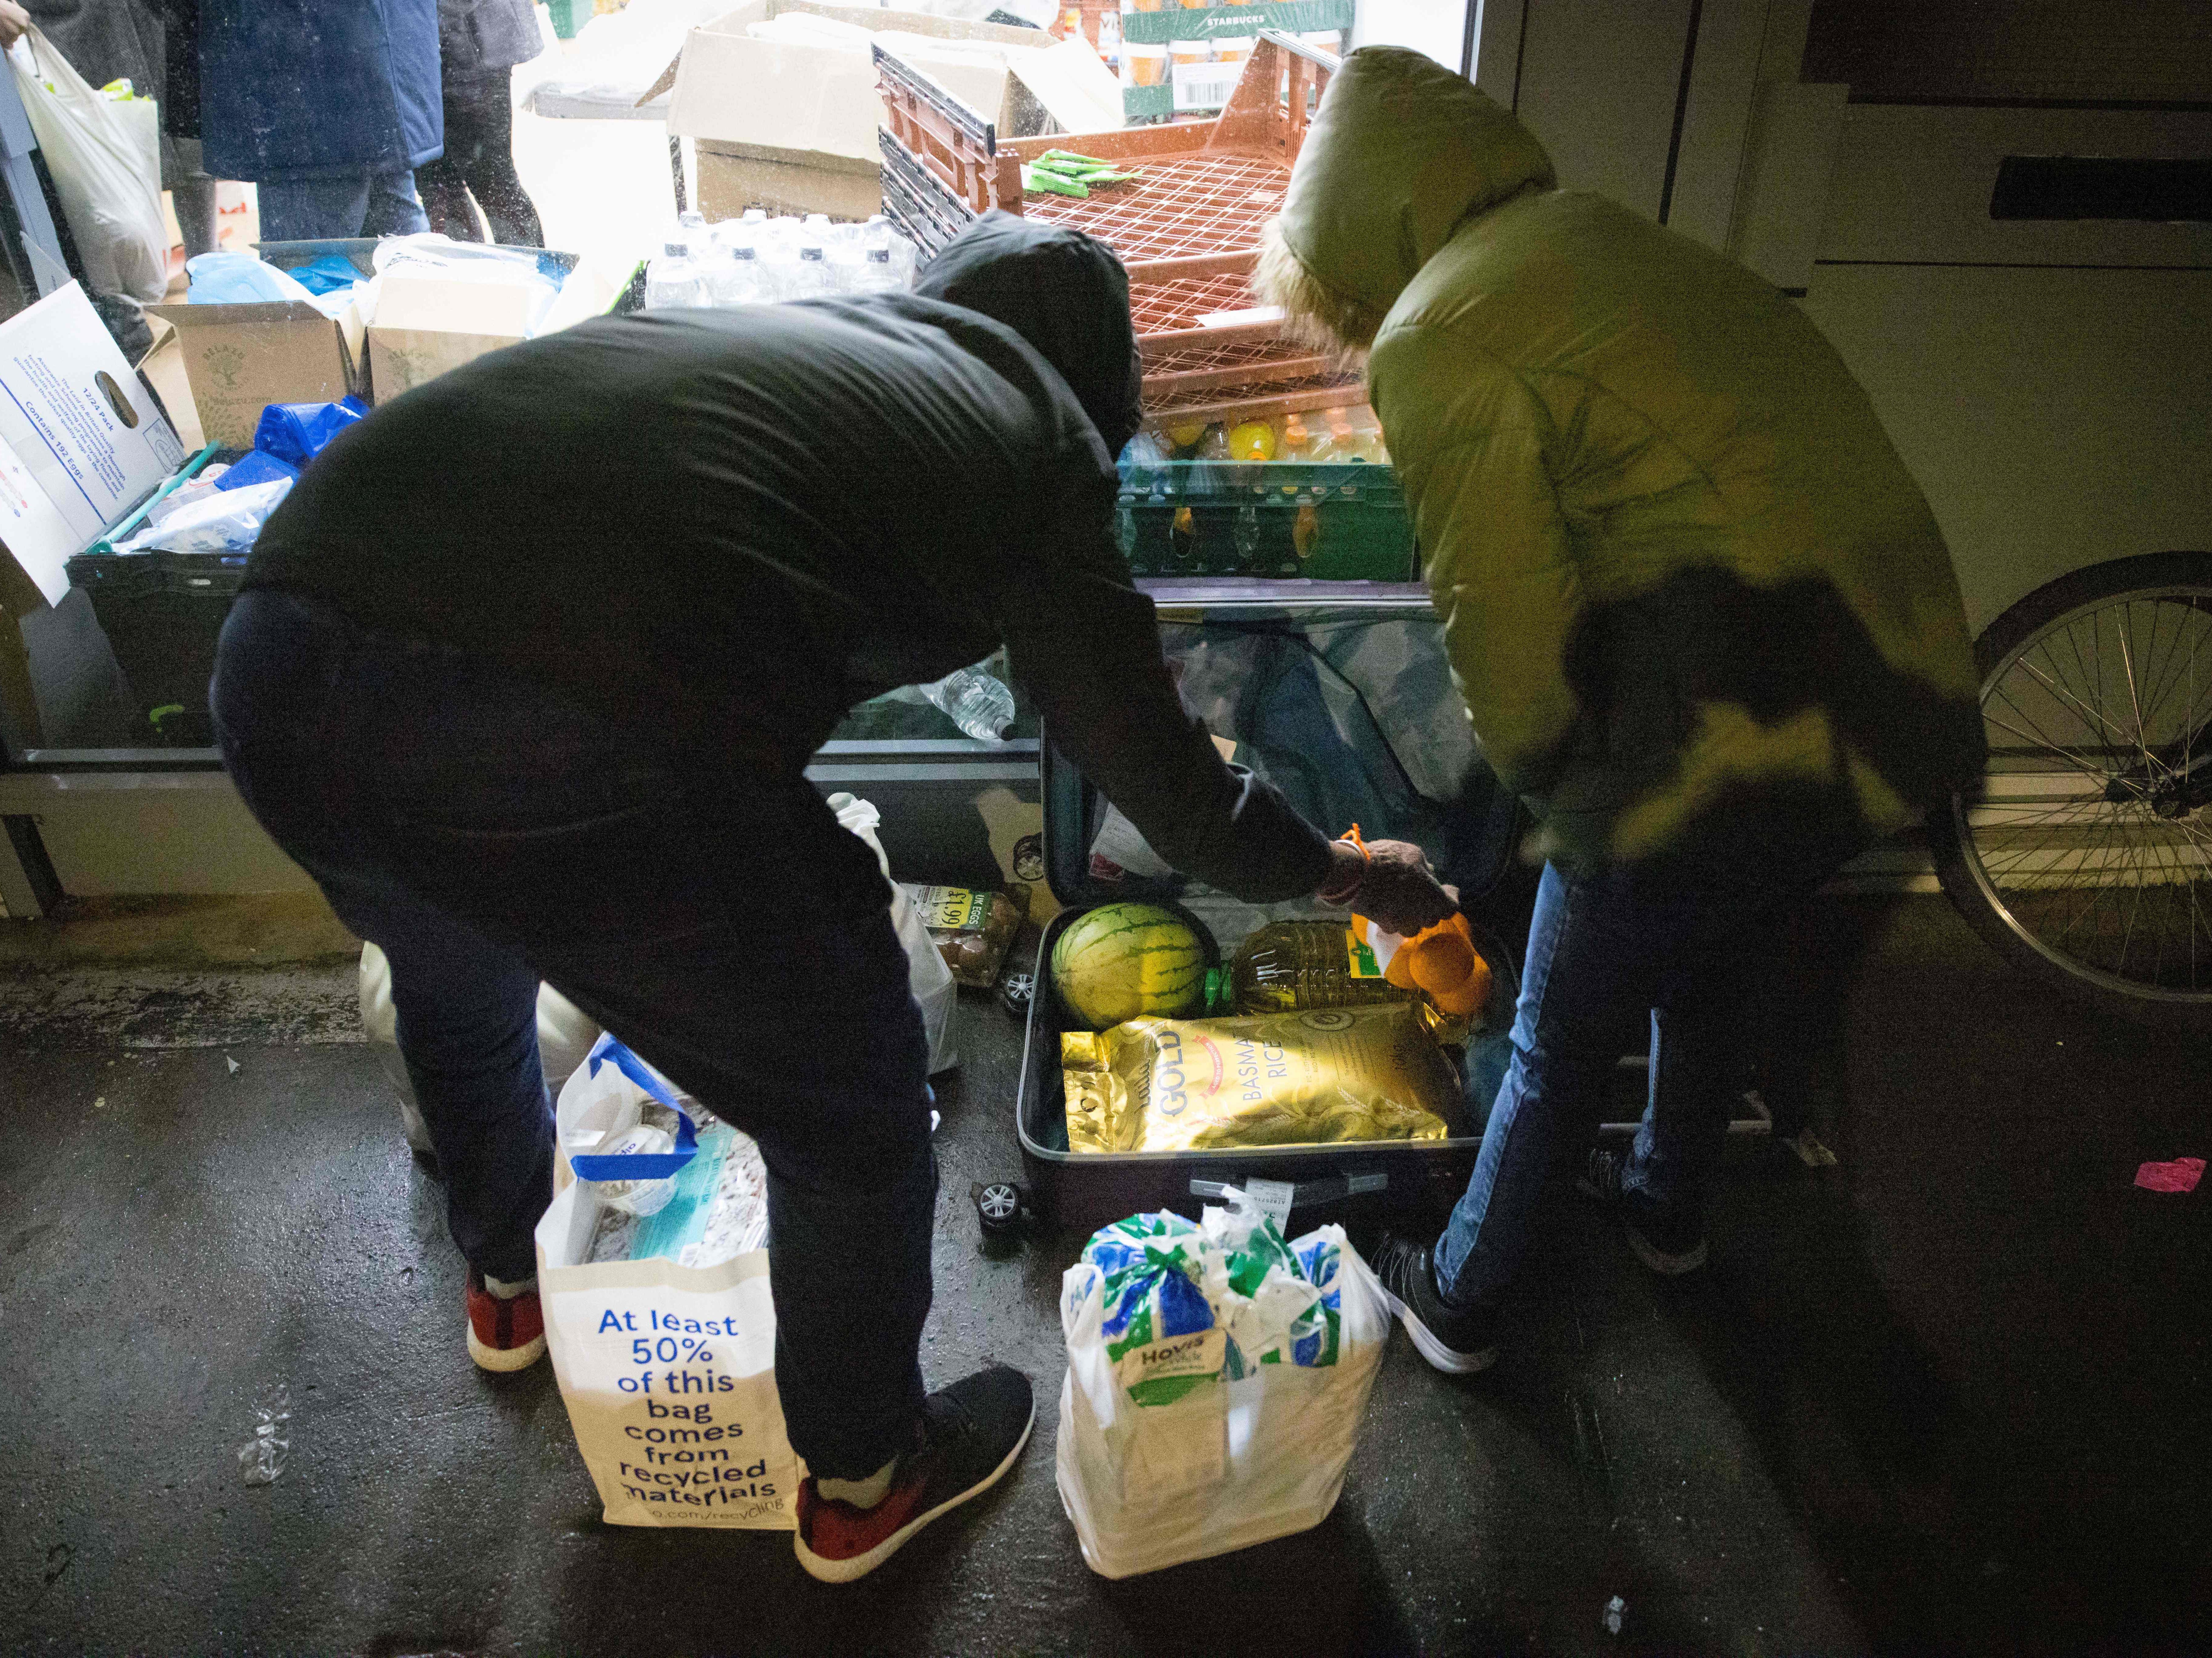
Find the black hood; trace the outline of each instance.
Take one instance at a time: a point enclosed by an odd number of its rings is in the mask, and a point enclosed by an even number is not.
[[[982,313],[1013,330],[1061,375],[1097,428],[1111,457],[1116,457],[1141,424],[1140,365],[1131,322],[1127,273],[1109,247],[1085,234],[992,210],[945,247],[927,266],[915,286],[916,294]]]

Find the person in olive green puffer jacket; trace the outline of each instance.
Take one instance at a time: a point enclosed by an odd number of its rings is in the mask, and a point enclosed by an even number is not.
[[[1465,1370],[1488,1361],[1491,1309],[1510,1272],[1562,1117],[1594,1111],[1625,1015],[1651,1010],[1653,1098],[1631,1155],[1595,1155],[1589,1185],[1620,1206],[1639,1255],[1668,1271],[1703,1261],[1701,1193],[1726,1127],[1723,1075],[1732,1041],[1723,969],[1775,932],[1780,913],[1867,843],[1978,774],[1984,754],[1973,658],[1952,564],[1928,505],[1841,360],[1789,299],[1732,261],[1596,195],[1558,189],[1545,149],[1505,109],[1417,52],[1374,47],[1349,56],[1317,111],[1261,263],[1259,287],[1315,335],[1367,355],[1370,394],[1409,501],[1453,666],[1487,761],[1535,815],[1532,851],[1546,859],[1510,1062],[1468,1193],[1434,1252],[1393,1243],[1385,1272],[1431,1362]]]

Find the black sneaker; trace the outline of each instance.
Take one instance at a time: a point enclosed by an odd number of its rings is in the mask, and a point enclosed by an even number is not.
[[[1490,1367],[1497,1357],[1496,1314],[1489,1309],[1460,1310],[1445,1303],[1434,1284],[1430,1248],[1386,1234],[1370,1263],[1388,1300],[1423,1357],[1437,1370],[1452,1375],[1471,1375]]]
[[[880,1502],[867,1509],[819,1496],[811,1476],[800,1484],[794,1550],[804,1570],[820,1581],[851,1582],[872,1571],[927,1524],[991,1487],[1006,1473],[1027,1442],[1035,1418],[1031,1385],[1022,1373],[994,1364],[929,1396],[924,1403],[915,1448],[901,1458],[891,1489]]]
[[[1709,1256],[1700,1216],[1656,1205],[1640,1192],[1623,1188],[1622,1177],[1626,1159],[1617,1152],[1598,1148],[1589,1153],[1583,1173],[1577,1179],[1578,1190],[1619,1216],[1630,1248],[1648,1268],[1663,1276],[1680,1276],[1705,1266]]]

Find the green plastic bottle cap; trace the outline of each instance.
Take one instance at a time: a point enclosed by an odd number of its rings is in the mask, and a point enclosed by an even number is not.
[[[1205,977],[1205,1008],[1209,1014],[1223,1013],[1231,1011],[1231,993],[1230,975],[1226,969],[1216,967],[1207,969]]]

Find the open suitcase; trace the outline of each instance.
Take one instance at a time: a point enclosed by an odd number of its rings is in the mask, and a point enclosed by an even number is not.
[[[1267,775],[1310,821],[1338,833],[1357,822],[1366,835],[1415,841],[1469,901],[1496,886],[1511,865],[1517,805],[1480,759],[1445,660],[1441,630],[1423,588],[1397,582],[1143,581],[1160,607],[1163,642],[1188,706],[1237,748],[1236,758]],[[1501,1069],[1518,979],[1505,941],[1477,924],[1477,945],[1493,970],[1492,991],[1467,1054],[1477,1079],[1447,1139],[1150,1153],[1073,1153],[1068,1150],[1059,1041],[1070,1019],[1051,984],[1049,954],[1060,932],[1090,906],[1119,898],[1170,902],[1197,916],[1225,954],[1267,920],[1340,914],[1306,902],[1253,908],[1175,876],[1147,882],[1092,859],[1091,848],[1109,810],[1101,794],[1051,748],[1048,732],[1042,767],[1047,878],[1066,908],[1044,932],[1016,1108],[1018,1136],[1034,1205],[1055,1224],[1087,1230],[1135,1212],[1169,1209],[1194,1217],[1223,1185],[1274,1181],[1290,1188],[1286,1235],[1334,1220],[1355,1227],[1384,1216],[1448,1208],[1463,1189],[1480,1143],[1480,1122]]]

